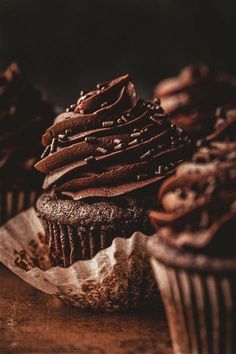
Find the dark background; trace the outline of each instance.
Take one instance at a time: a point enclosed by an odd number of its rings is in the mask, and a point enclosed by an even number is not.
[[[26,74],[34,82],[43,86],[52,100],[63,106],[74,101],[82,88],[88,89],[92,87],[98,82],[105,81],[124,73],[130,73],[138,88],[139,94],[147,97],[152,95],[154,84],[162,78],[176,73],[185,65],[194,61],[204,61],[217,68],[236,73],[235,33],[236,29],[236,0],[193,1],[189,0],[93,0],[46,0],[0,0],[0,65],[2,69],[13,59],[17,59],[21,64]]]

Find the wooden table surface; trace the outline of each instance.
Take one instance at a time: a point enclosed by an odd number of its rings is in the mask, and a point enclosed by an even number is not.
[[[59,299],[41,292],[31,287],[3,266],[0,265],[0,354],[15,353],[58,353],[99,354],[133,354],[137,353],[150,354],[172,354],[171,345],[163,311],[153,311],[149,313],[140,312],[124,313],[91,313],[81,312],[74,307],[62,303]]]

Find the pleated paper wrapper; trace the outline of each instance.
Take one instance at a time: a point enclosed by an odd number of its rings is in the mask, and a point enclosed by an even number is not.
[[[66,268],[51,266],[48,255],[48,251],[44,235],[44,229],[33,207],[32,208],[19,214],[0,228],[0,261],[25,281],[34,287],[46,293],[56,296],[64,301],[81,309],[110,311],[152,307],[158,306],[160,302],[160,296],[151,271],[146,250],[146,244],[149,237],[139,232],[134,233],[130,238],[115,238],[111,246],[99,252],[90,260],[78,261]]]
[[[165,307],[175,354],[236,354],[236,261],[231,259],[215,258],[200,254],[196,255],[187,252],[180,254],[173,252],[168,252],[166,245],[160,242],[155,242],[155,252],[152,252],[152,240],[149,245],[152,254],[151,261],[155,276],[159,286]]]
[[[38,196],[39,192],[35,190],[26,190],[22,189],[24,190],[4,191],[0,191],[0,225],[2,225],[8,220],[16,215],[22,211],[34,205]]]

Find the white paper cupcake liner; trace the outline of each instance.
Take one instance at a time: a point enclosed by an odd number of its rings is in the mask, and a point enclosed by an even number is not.
[[[162,296],[166,311],[175,354],[234,354],[236,350],[236,278],[236,273],[223,272],[210,270],[206,271],[201,269],[201,263],[198,270],[175,266],[168,266],[152,256],[151,261],[154,273],[158,283]]]
[[[236,329],[236,260],[230,257],[226,258],[215,257],[204,254],[179,251],[165,243],[156,236],[148,242],[148,249],[151,255],[151,262],[154,274],[160,290],[165,307],[175,354],[236,354]]]
[[[4,224],[5,222],[19,213],[24,210],[34,205],[36,201],[38,194],[39,193],[33,190],[20,190],[18,191],[0,191],[0,225]]]
[[[28,283],[46,293],[55,295],[66,302],[76,306],[81,309],[114,311],[131,309],[139,307],[151,307],[159,305],[160,297],[150,267],[146,250],[146,244],[149,237],[139,232],[134,233],[129,239],[117,237],[109,248],[100,251],[91,260],[79,261],[67,268],[55,267],[50,267],[46,246],[43,242],[44,229],[33,207],[12,219],[0,228],[0,260],[10,269]]]

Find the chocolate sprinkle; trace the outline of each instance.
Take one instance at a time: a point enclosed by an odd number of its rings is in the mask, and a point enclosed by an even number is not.
[[[120,150],[124,148],[125,148],[125,144],[123,143],[121,143],[117,145],[114,147],[114,150]]]
[[[182,135],[183,133],[183,129],[181,128],[177,128],[176,130],[178,135]]]
[[[155,113],[155,117],[156,117],[160,119],[166,118],[164,117],[166,116],[165,113],[161,113],[157,112]]]
[[[66,134],[59,134],[58,137],[58,139],[62,141],[66,141],[67,139],[67,138]]]
[[[217,119],[215,123],[215,129],[219,129],[222,125],[223,127],[224,122],[225,124],[225,119],[220,117],[218,118]]]
[[[71,111],[75,111],[73,110],[75,109],[77,105],[75,104],[71,104],[69,108],[70,108]]]
[[[106,121],[102,123],[102,125],[104,128],[108,127],[112,127],[114,125],[114,121]]]
[[[183,140],[185,144],[189,144],[190,143],[190,139],[186,136],[186,138],[185,136]]]
[[[165,112],[161,106],[156,106],[155,109],[156,112],[161,113],[165,115],[166,115]]]
[[[146,174],[141,174],[137,175],[137,180],[140,181],[144,180],[148,178],[148,175]]]
[[[101,104],[101,108],[104,108],[107,104],[107,102],[105,102]]]
[[[155,171],[155,175],[163,175],[164,173],[164,167],[161,165],[159,165],[157,170]]]
[[[127,144],[130,146],[132,146],[138,143],[138,139],[135,139],[131,141]]]
[[[200,139],[196,141],[196,147],[200,147],[204,146],[204,144],[203,139]]]
[[[85,137],[84,141],[85,139],[85,142],[89,143],[93,143],[97,142],[97,138],[93,136],[87,136],[89,137]]]
[[[108,152],[107,149],[106,149],[102,147],[97,147],[96,151],[100,153],[105,154]]]
[[[146,153],[141,156],[140,155],[140,160],[144,160],[150,157],[151,155],[151,150],[148,150]]]
[[[77,104],[72,104],[68,107],[70,108],[66,108],[66,113],[74,111],[75,107],[76,109]]]
[[[216,109],[216,113],[215,114],[217,118],[222,117],[224,117],[224,108],[223,107],[219,107]]]
[[[120,118],[122,122],[126,123],[127,121],[126,117],[122,115],[121,118]]]
[[[131,138],[135,138],[140,137],[142,133],[140,132],[135,132],[137,133],[132,133],[131,136]]]
[[[120,144],[122,141],[122,140],[117,138],[115,139],[114,140],[115,145],[116,144]]]
[[[56,151],[57,144],[57,140],[58,139],[54,138],[52,140],[50,151],[52,153]]]
[[[161,125],[162,123],[158,117],[154,116],[150,116],[149,119],[156,124]]]
[[[72,129],[69,129],[65,130],[66,137],[67,136],[72,135]]]
[[[50,147],[51,149],[50,145],[48,145],[43,152],[41,156],[41,159],[45,158],[49,153],[50,151]]]
[[[104,89],[106,85],[107,86],[109,83],[109,81],[101,83],[98,83],[96,86],[96,88],[99,89]]]
[[[161,102],[160,98],[156,98],[158,97],[154,98],[154,102],[156,105],[160,105],[161,103]]]

